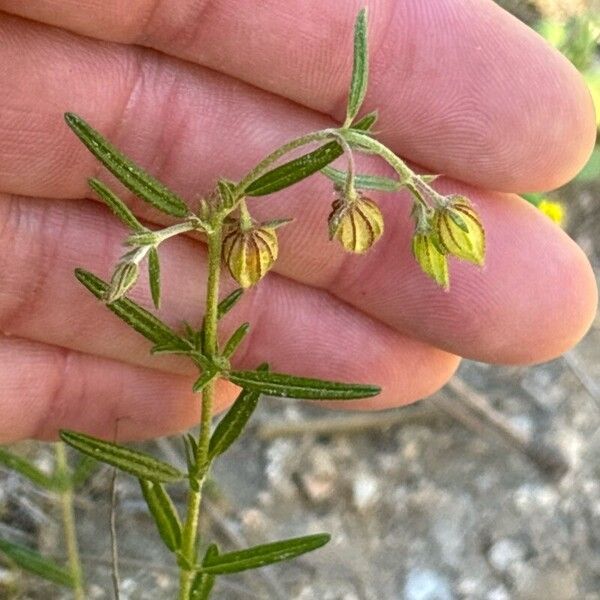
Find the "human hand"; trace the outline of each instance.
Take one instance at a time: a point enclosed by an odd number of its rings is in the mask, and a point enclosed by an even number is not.
[[[117,258],[124,230],[104,206],[90,201],[86,181],[99,167],[62,122],[64,111],[77,112],[143,167],[188,199],[208,190],[219,176],[238,177],[280,142],[342,119],[350,67],[352,24],[360,3],[344,1],[176,2],[107,0],[103,3],[0,0],[0,175],[0,440],[7,442],[26,437],[54,438],[58,426],[111,436],[118,418],[120,438],[143,438],[174,432],[198,421],[198,403],[190,390],[194,375],[183,361],[148,356],[148,344],[90,298],[72,276],[76,265],[106,276]],[[451,292],[443,292],[419,270],[410,254],[409,203],[402,193],[380,198],[388,231],[366,257],[350,256],[326,239],[331,184],[316,177],[277,195],[252,202],[255,216],[294,216],[295,222],[281,232],[281,250],[274,274],[240,303],[234,319],[252,322],[251,339],[241,347],[242,364],[253,366],[266,359],[278,370],[326,378],[374,383],[384,387],[381,396],[344,406],[383,409],[430,395],[452,375],[461,356],[492,362],[522,363],[550,359],[573,345],[587,329],[596,309],[596,287],[590,266],[580,249],[544,216],[510,193],[552,188],[573,177],[591,151],[595,132],[592,103],[576,71],[531,31],[490,2],[439,0],[426,3],[385,1],[370,5],[371,78],[365,110],[379,109],[379,136],[401,155],[432,172],[448,175],[435,183],[441,191],[466,193],[476,205],[488,233],[486,268],[453,263]],[[166,292],[162,316],[198,320],[204,252],[198,240],[178,238],[161,250]],[[161,218],[131,198],[135,212],[152,223]],[[220,407],[232,400],[233,388],[221,387]],[[132,297],[147,303],[144,285]]]

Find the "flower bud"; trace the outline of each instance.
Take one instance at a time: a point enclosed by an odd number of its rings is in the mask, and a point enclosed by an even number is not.
[[[382,213],[375,202],[359,193],[354,199],[339,198],[334,202],[328,219],[330,239],[337,239],[347,251],[361,254],[369,250],[382,235],[384,226]]]
[[[420,233],[416,232],[412,239],[412,251],[415,258],[423,271],[432,278],[442,287],[447,290],[449,287],[449,276],[447,258],[440,250],[433,233]]]
[[[126,262],[120,262],[116,268],[111,279],[110,286],[106,293],[105,298],[105,303],[111,303],[123,297],[136,282],[139,275],[139,267],[137,263],[128,261]]]
[[[451,200],[447,206],[436,210],[433,219],[433,228],[443,251],[447,253],[480,266],[484,264],[485,256],[485,231],[478,215],[466,198],[458,196]]]
[[[273,227],[258,226],[245,230],[236,227],[235,229],[226,235],[223,241],[223,253],[224,259],[232,276],[242,288],[247,288],[257,283],[267,272],[272,266],[278,255],[278,243],[277,236]]]

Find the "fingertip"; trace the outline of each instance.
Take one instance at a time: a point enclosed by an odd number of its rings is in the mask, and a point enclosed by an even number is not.
[[[501,203],[486,205],[484,211],[490,240],[487,263],[482,275],[488,281],[495,284],[484,287],[474,286],[460,290],[461,296],[468,294],[478,307],[471,321],[464,322],[465,339],[473,338],[474,358],[494,363],[511,364],[532,364],[554,359],[572,347],[585,335],[595,316],[598,299],[598,292],[593,270],[584,252],[569,236],[538,210],[515,196],[504,196]],[[486,329],[485,344],[478,344],[477,340]],[[511,214],[510,220],[505,218],[508,210]]]
[[[596,120],[594,102],[585,81],[581,75],[565,57],[555,51],[553,68],[547,69],[545,79],[546,93],[540,93],[539,101],[546,110],[540,110],[539,114],[543,119],[530,117],[530,125],[524,132],[531,142],[524,145],[530,156],[523,156],[523,164],[528,166],[526,175],[512,187],[512,191],[543,191],[557,188],[574,178],[584,166],[592,153],[596,140]]]
[[[455,373],[460,363],[460,357],[428,345],[411,340],[410,345],[410,353],[407,357],[407,348],[406,341],[402,342],[397,353],[393,352],[386,359],[380,363],[379,368],[372,368],[368,375],[370,381],[381,386],[381,393],[374,397],[362,400],[358,400],[335,405],[328,403],[327,408],[340,408],[354,410],[383,410],[410,404],[430,396],[443,387]]]

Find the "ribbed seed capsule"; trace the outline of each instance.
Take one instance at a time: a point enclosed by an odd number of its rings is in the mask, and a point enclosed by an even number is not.
[[[415,233],[412,239],[412,251],[415,258],[423,271],[432,278],[444,289],[449,289],[449,277],[447,257],[438,250],[434,239],[430,233]]]
[[[355,199],[350,200],[343,198],[338,199],[333,203],[331,212],[328,219],[330,239],[337,239],[347,251],[361,254],[369,250],[382,235],[384,226],[383,217],[378,205],[370,199],[359,194]]]
[[[485,231],[478,215],[467,199],[459,196],[454,199],[447,207],[436,210],[433,219],[433,227],[442,248],[447,253],[480,266],[484,264],[485,258]]]
[[[225,236],[223,243],[223,253],[224,259],[232,276],[242,288],[246,288],[256,284],[270,269],[278,256],[278,241],[274,228],[266,227],[257,227],[245,231],[236,229]]]

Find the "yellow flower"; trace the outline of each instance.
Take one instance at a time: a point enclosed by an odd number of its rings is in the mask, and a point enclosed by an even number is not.
[[[328,221],[330,239],[337,239],[347,251],[361,254],[369,250],[382,235],[384,226],[382,214],[377,203],[359,193],[354,198],[348,199],[343,197],[334,201]]]
[[[423,271],[432,278],[442,287],[447,290],[449,287],[449,277],[447,257],[439,250],[432,233],[415,233],[412,239],[412,251],[415,258]]]
[[[223,253],[224,259],[232,276],[242,288],[247,288],[257,283],[270,269],[278,256],[278,242],[274,227],[259,226],[244,230],[237,227],[225,236],[223,242]]]
[[[479,217],[467,199],[456,195],[445,207],[437,209],[434,214],[432,224],[442,250],[447,253],[480,266],[484,264],[485,256],[485,232]]]
[[[542,199],[537,206],[538,209],[556,223],[561,226],[563,225],[565,217],[565,212],[564,208],[562,204],[558,202],[552,201],[548,199]]]

